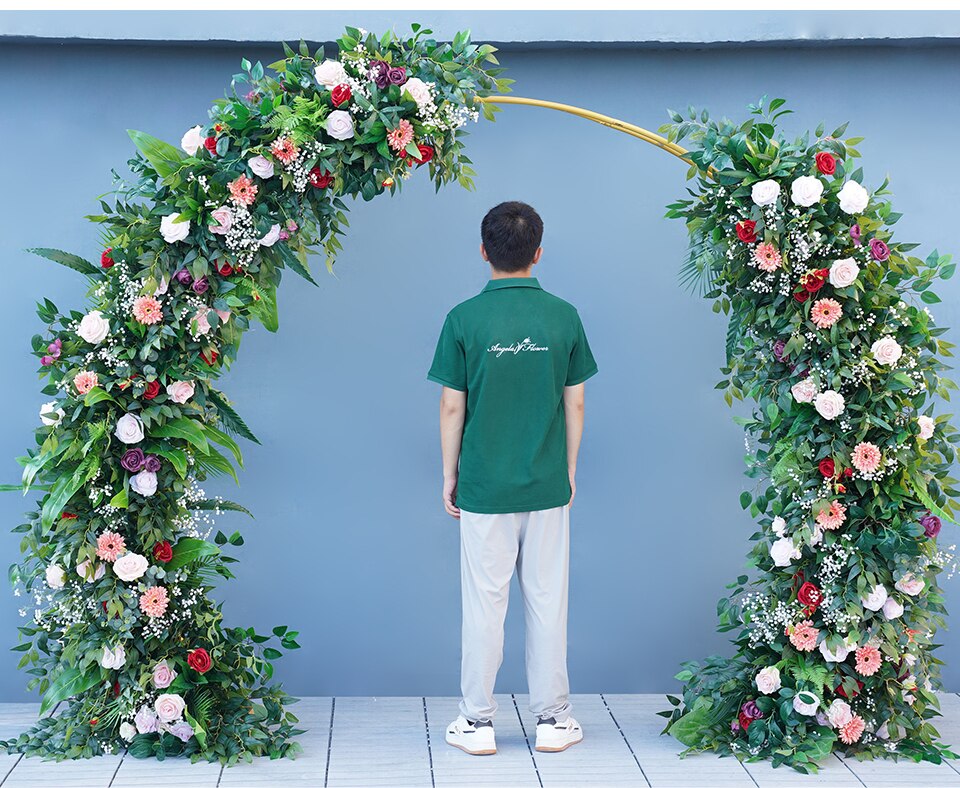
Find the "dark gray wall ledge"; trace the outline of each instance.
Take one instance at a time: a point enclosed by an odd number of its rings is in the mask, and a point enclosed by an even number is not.
[[[350,11],[293,11],[277,15],[266,11],[22,11],[0,12],[0,40],[75,42],[179,43],[196,42],[262,42],[335,39],[346,25],[360,26],[378,33],[392,27],[404,33],[413,21],[432,28],[438,38],[450,38],[458,29],[471,28],[475,40],[498,42],[511,48],[576,44],[674,46],[743,43],[798,45],[824,43],[909,43],[919,45],[960,40],[960,11],[611,11],[607,12],[563,11]]]

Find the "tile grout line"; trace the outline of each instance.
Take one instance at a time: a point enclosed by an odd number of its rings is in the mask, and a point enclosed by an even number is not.
[[[117,766],[113,773],[107,786],[107,788],[112,788],[115,781],[118,773],[127,754],[129,749],[125,748],[123,753]]]
[[[432,754],[429,720],[425,696],[421,697],[423,707],[425,728],[430,770],[431,784],[431,788],[435,788],[435,781]]]
[[[637,756],[625,734],[607,702],[603,693],[600,693],[600,697],[611,718],[637,765],[648,787],[652,787],[652,784],[646,774]]]
[[[220,770],[217,777],[216,788],[220,788],[221,783],[225,768],[225,764],[221,763]]]
[[[543,788],[543,781],[539,773],[539,769],[528,737],[522,719],[516,700],[515,695],[511,692],[511,697],[518,719],[535,771],[540,788]]]
[[[331,706],[327,753],[324,777],[324,788],[327,788],[328,783],[330,760],[331,762],[332,742],[334,725],[335,705],[336,700],[335,696],[331,698]]]
[[[753,784],[757,788],[759,788],[759,785],[754,777],[747,767],[745,763],[738,758],[737,757],[738,762]]]
[[[865,782],[861,778],[846,761],[845,759],[840,756],[837,752],[832,752],[833,756],[842,763],[845,768],[850,772],[861,786],[867,787]]]
[[[0,782],[0,788],[4,785],[14,771],[21,762],[25,756],[24,753],[20,753],[19,756],[6,774]],[[51,716],[55,714],[61,703],[58,702],[55,706],[49,713],[47,716]]]

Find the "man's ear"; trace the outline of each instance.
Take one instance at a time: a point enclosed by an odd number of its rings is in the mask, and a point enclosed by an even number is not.
[[[482,242],[479,247],[480,251],[480,254],[482,258],[485,262],[489,262],[489,259],[484,246]]]
[[[539,261],[541,257],[543,251],[542,247],[538,247],[533,256],[531,265],[536,265]]]

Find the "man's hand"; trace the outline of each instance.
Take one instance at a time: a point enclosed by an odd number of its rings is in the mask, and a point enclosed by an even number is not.
[[[460,517],[460,510],[455,504],[457,489],[457,477],[444,477],[442,497],[445,510],[453,517],[459,519]]]
[[[569,478],[569,482],[571,490],[571,496],[568,505],[572,505],[576,494],[576,482],[575,480],[576,468],[570,468],[568,472]]]

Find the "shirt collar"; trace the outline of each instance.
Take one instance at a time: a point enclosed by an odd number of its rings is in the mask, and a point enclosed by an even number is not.
[[[507,277],[509,278],[492,279],[487,283],[482,292],[514,287],[524,287],[542,289],[542,288],[536,277]]]

